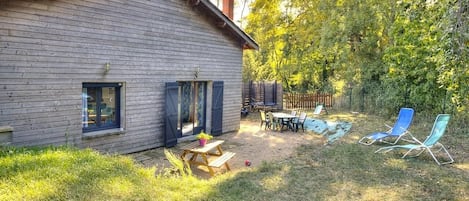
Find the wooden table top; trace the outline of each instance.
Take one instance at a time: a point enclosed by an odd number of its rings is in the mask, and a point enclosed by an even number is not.
[[[215,141],[209,140],[205,146],[200,146],[198,141],[195,141],[186,145],[182,147],[183,150],[198,153],[206,153],[211,150],[224,143],[224,140],[213,140]]]

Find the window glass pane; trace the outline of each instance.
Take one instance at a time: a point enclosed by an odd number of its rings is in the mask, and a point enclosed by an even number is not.
[[[179,85],[178,90],[178,114],[177,129],[178,131],[182,130],[181,126],[182,124],[181,117],[182,111],[182,107],[181,103],[182,103],[181,99],[182,93],[182,87],[183,86]]]
[[[205,87],[205,82],[197,82],[196,85],[196,90],[197,94],[195,102],[196,106],[197,118],[195,123],[196,127],[203,127],[205,122]]]
[[[119,115],[120,107],[120,85],[116,83],[84,83],[82,91],[82,109],[82,122],[84,132],[101,130],[120,127],[120,119]]]
[[[83,125],[85,128],[90,127],[95,127],[97,123],[96,120],[97,99],[98,95],[97,92],[97,88],[84,88],[83,90],[84,96],[83,94],[84,98],[83,102],[86,102],[86,108],[84,119]]]
[[[206,82],[195,82],[180,82],[178,102],[178,130],[181,130],[183,136],[188,135],[198,134],[205,127],[206,91]]]
[[[88,109],[87,92],[87,88],[83,88],[82,91],[82,124],[84,128],[88,127]]]
[[[115,88],[113,87],[106,87],[102,88],[102,98],[100,110],[101,110],[101,124],[110,125],[115,124],[116,122],[115,112],[116,108],[116,101],[115,103],[116,95]]]
[[[193,125],[193,109],[192,102],[193,98],[192,83],[190,82],[181,82],[180,93],[180,94],[179,98],[181,102],[180,107],[180,119],[182,122],[182,134],[185,135],[192,135]]]

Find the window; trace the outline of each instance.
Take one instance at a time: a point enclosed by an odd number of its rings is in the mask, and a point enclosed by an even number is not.
[[[122,84],[118,83],[83,83],[82,96],[82,120],[83,132],[97,131],[115,128],[120,128],[120,112],[121,88]]]
[[[206,112],[206,96],[207,82],[188,81],[186,82],[179,82],[178,115],[178,130],[182,130],[182,135],[189,135],[198,134],[201,130],[205,129]]]

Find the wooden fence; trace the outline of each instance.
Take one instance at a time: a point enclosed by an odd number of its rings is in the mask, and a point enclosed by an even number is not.
[[[283,93],[282,84],[275,81],[251,81],[243,83],[242,94],[242,102],[243,106],[251,108],[255,106],[260,106],[264,108],[268,107],[275,110],[282,110],[283,103],[282,101]]]
[[[300,94],[284,93],[283,96],[284,109],[313,109],[315,108],[317,104],[324,104],[325,107],[332,107],[334,103],[333,96],[332,94]]]

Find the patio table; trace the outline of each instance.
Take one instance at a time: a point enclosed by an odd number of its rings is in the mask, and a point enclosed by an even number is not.
[[[292,122],[293,119],[297,117],[294,115],[289,114],[280,112],[276,112],[272,113],[272,114],[275,120],[276,118],[280,123],[285,122]],[[288,125],[288,129],[293,129],[290,123]],[[284,126],[280,127],[280,132],[282,132],[282,127]]]

